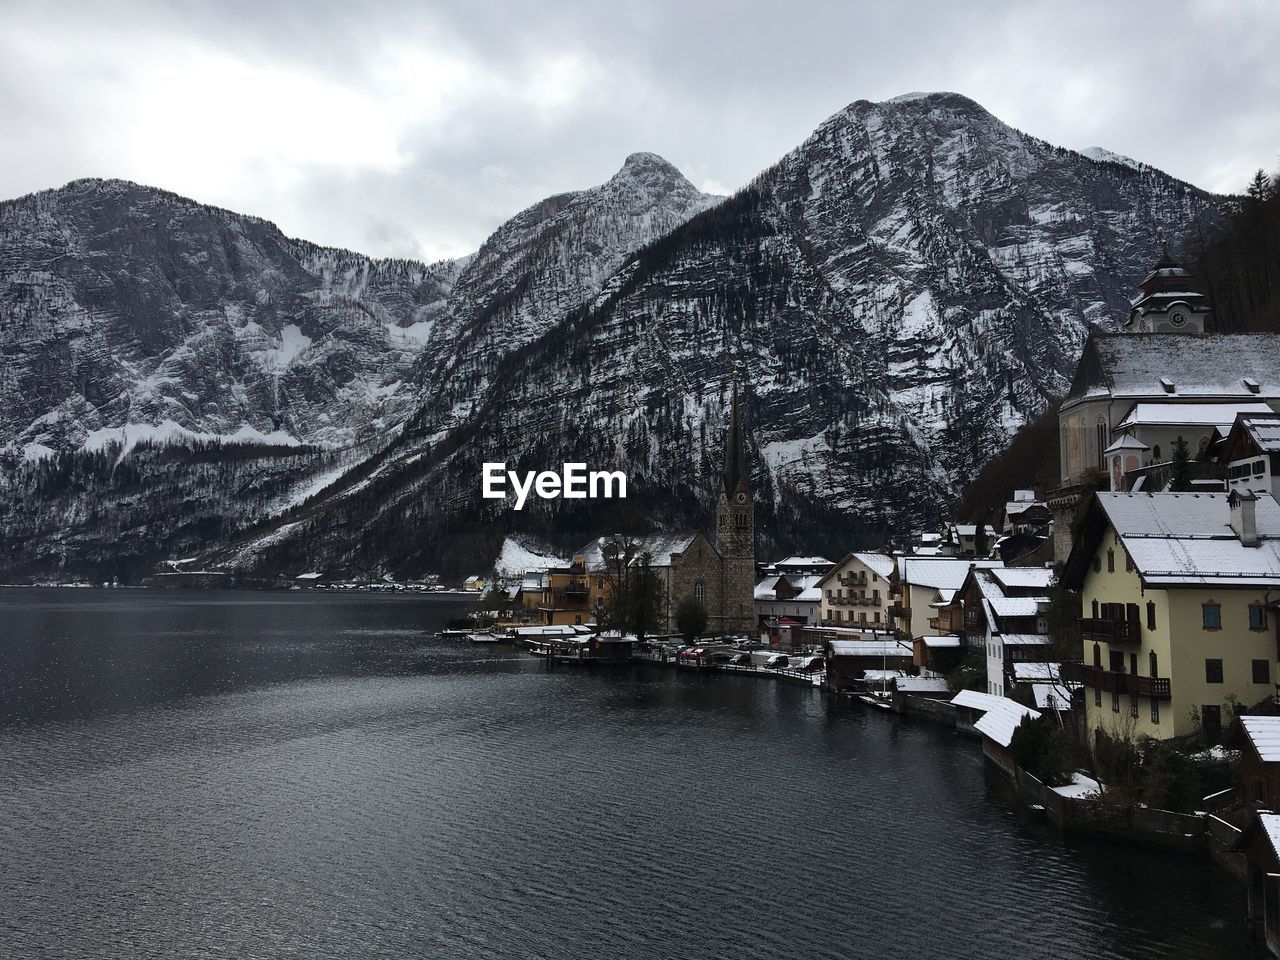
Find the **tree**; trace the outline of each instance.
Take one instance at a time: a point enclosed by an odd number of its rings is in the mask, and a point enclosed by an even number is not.
[[[1189,450],[1186,440],[1179,435],[1172,445],[1170,491],[1175,492],[1185,492],[1191,489],[1191,474]]]
[[[1018,765],[1049,786],[1059,786],[1072,783],[1075,763],[1073,744],[1067,735],[1045,716],[1035,717],[1028,715],[1023,717],[1010,742],[1010,748]]]
[[[653,568],[650,555],[646,552],[639,552],[639,542],[630,537],[616,536],[604,544],[603,551],[606,564],[610,572],[609,585],[610,593],[598,618],[599,623],[604,629],[632,633],[640,640],[647,634],[656,633],[663,623],[664,594],[661,579]]]
[[[691,642],[705,631],[708,623],[708,614],[704,605],[694,595],[688,595],[680,603],[676,612],[676,622],[677,628],[687,642]]]

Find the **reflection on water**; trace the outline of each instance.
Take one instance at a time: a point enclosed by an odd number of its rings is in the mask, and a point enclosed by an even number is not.
[[[0,939],[15,957],[732,957],[1217,958],[1249,955],[1240,921],[1242,894],[1232,881],[1200,861],[1062,840],[1043,824],[1023,823],[972,745],[937,727],[899,722],[828,701],[820,692],[751,678],[689,676],[651,667],[547,672],[533,657],[426,639],[458,604],[420,597],[7,590],[0,597]]]

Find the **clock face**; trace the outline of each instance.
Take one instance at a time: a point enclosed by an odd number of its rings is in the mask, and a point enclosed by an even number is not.
[[[1169,315],[1169,319],[1170,325],[1176,328],[1182,327],[1185,323],[1187,319],[1187,315],[1185,311],[1179,309],[1172,311]]]
[[[743,493],[739,493],[737,496],[737,501],[740,503],[746,503],[746,495]]]

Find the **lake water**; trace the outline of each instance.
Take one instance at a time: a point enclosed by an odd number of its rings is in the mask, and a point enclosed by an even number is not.
[[[805,688],[752,677],[702,676],[653,667],[550,671],[526,654],[429,640],[427,635],[460,610],[458,601],[398,596],[6,589],[0,592],[0,956],[7,958],[723,958],[1218,958],[1248,956],[1241,887],[1205,862],[1100,844],[1065,842],[1050,828],[1021,819],[974,744],[934,725],[899,721]]]

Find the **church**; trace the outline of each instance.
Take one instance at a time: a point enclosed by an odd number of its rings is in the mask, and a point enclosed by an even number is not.
[[[1227,435],[1239,415],[1269,415],[1280,411],[1280,336],[1268,333],[1214,333],[1209,300],[1197,290],[1194,276],[1165,253],[1143,280],[1120,333],[1092,332],[1085,344],[1070,389],[1059,408],[1060,487],[1047,498],[1054,515],[1055,559],[1065,560],[1071,548],[1072,521],[1082,497],[1097,486],[1117,491],[1161,490],[1177,446],[1184,445],[1191,460],[1203,457],[1218,439]],[[1205,489],[1222,489],[1222,483],[1215,479]]]
[[[681,602],[690,596],[696,598],[708,612],[708,633],[755,633],[757,621],[754,596],[756,578],[754,513],[747,444],[735,377],[724,450],[724,468],[718,480],[714,540],[702,531],[660,534],[644,538],[636,547],[636,553],[647,552],[663,587],[663,632],[676,633],[676,612]],[[574,560],[596,576],[609,568],[603,556],[607,538],[599,538],[576,553]]]

